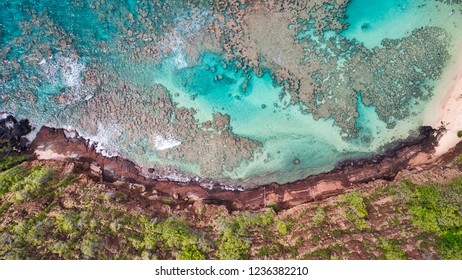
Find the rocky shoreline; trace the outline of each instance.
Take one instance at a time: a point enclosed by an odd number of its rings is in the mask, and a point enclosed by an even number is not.
[[[18,122],[11,115],[1,121],[2,137],[8,141],[12,140],[16,143],[22,143],[21,149],[26,153],[35,155],[38,159],[68,161],[72,161],[79,164],[83,170],[97,180],[118,185],[127,184],[140,188],[142,195],[154,200],[160,196],[169,196],[174,198],[175,204],[187,204],[199,200],[205,203],[224,205],[231,211],[238,210],[254,210],[270,206],[276,206],[280,209],[287,209],[297,205],[319,200],[342,193],[359,185],[376,180],[393,180],[401,170],[414,168],[419,165],[428,163],[433,160],[432,155],[440,137],[446,132],[444,126],[436,129],[429,127],[421,127],[419,135],[410,138],[396,143],[385,149],[386,153],[370,158],[340,162],[333,171],[307,177],[305,179],[285,184],[278,184],[274,183],[243,191],[229,190],[218,188],[207,189],[200,186],[198,181],[179,182],[151,179],[143,176],[141,169],[134,163],[118,156],[114,157],[106,157],[97,152],[94,145],[88,145],[88,141],[78,136],[69,138],[69,133],[63,129],[43,127],[39,130],[35,139],[26,148],[24,134],[31,129],[29,123],[25,120]],[[7,129],[6,122],[17,124]],[[15,131],[23,135],[13,137]]]

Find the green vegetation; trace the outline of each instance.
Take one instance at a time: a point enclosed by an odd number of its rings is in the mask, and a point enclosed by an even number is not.
[[[318,248],[320,249],[316,249],[313,251],[304,255],[303,258],[304,259],[312,259],[329,260],[332,258],[333,254],[332,250],[328,248]]]
[[[219,238],[217,242],[217,254],[220,259],[225,260],[248,259],[251,242],[250,237],[252,231],[263,231],[268,226],[272,225],[274,222],[274,215],[272,211],[267,211],[266,213],[258,215],[238,215],[230,219],[219,221],[219,228],[221,228],[219,232]]]
[[[343,195],[339,198],[345,215],[347,219],[351,221],[358,229],[364,229],[368,226],[366,220],[368,217],[368,212],[363,198],[358,192],[353,192],[348,194]]]
[[[325,208],[324,208],[319,205],[318,206],[316,209],[316,211],[312,219],[312,222],[316,225],[320,224],[326,221],[327,219],[326,212]]]
[[[159,222],[149,215],[133,214],[119,207],[118,193],[114,194],[114,201],[110,201],[107,194],[98,189],[82,185],[77,190],[78,202],[66,197],[62,202],[62,206],[54,201],[65,188],[79,181],[80,177],[68,176],[61,178],[51,169],[40,166],[29,168],[22,165],[18,165],[0,173],[0,215],[4,214],[14,205],[18,205],[30,201],[29,208],[24,210],[29,214],[19,216],[5,225],[0,226],[0,259],[37,259],[44,258],[93,259],[175,258],[180,259],[205,259],[206,255],[211,249],[211,243],[201,234],[190,228],[187,222],[179,218],[171,217]]]
[[[294,223],[293,221],[289,220],[290,221],[285,221],[279,220],[276,225],[277,231],[278,229],[279,234],[283,235],[287,235],[289,230],[293,227]]]
[[[278,202],[271,201],[267,204],[267,208],[268,207],[272,209],[276,212],[278,212],[279,208],[279,207],[277,203]]]
[[[314,234],[313,236],[312,234],[311,241],[314,242],[312,243],[316,245],[320,243],[319,242],[323,239],[318,235]]]
[[[10,192],[11,189],[20,182],[29,174],[29,170],[22,166],[17,166],[15,167],[0,173],[0,196],[6,193]]]
[[[172,205],[173,203],[173,199],[169,197],[162,197],[162,202],[167,205]]]
[[[458,131],[457,134],[458,137],[461,138],[462,138],[462,131]]]
[[[7,155],[6,156],[0,157],[0,171],[8,170],[9,169],[25,161],[28,158],[25,156]]]
[[[193,231],[185,221],[170,217],[166,220],[158,225],[158,231],[160,234],[160,240],[164,246],[164,250],[172,250],[173,254],[177,259],[190,260],[198,260],[205,259],[205,254],[210,250],[208,242],[203,236],[194,233]]]
[[[383,253],[383,258],[387,260],[403,260],[407,259],[403,250],[400,246],[398,240],[395,239],[389,240],[385,238],[381,238],[380,241],[380,249],[382,249]]]
[[[217,254],[220,259],[224,260],[228,260],[247,259],[249,251],[250,246],[249,233],[249,229],[252,224],[252,220],[245,216],[238,216],[233,219],[228,221],[223,221],[222,228],[220,231],[220,235],[217,246],[218,250]]]
[[[13,148],[9,142],[5,140],[1,139],[0,140],[0,171],[8,170],[9,169],[19,164],[28,159],[28,157],[24,155],[19,155],[15,152],[14,152]]]
[[[412,218],[413,225],[428,233],[436,235],[439,252],[442,258],[447,259],[462,259],[462,179],[459,179],[447,185],[429,184],[421,186],[417,186],[409,182],[402,184],[398,190],[398,196],[402,197],[408,206],[410,214]]]
[[[45,167],[39,167],[41,166],[33,168],[31,173],[20,181],[19,181],[11,187],[11,191],[15,192],[14,200],[17,202],[34,199],[44,195],[51,191],[50,187],[51,187],[50,181],[52,180],[52,170]]]

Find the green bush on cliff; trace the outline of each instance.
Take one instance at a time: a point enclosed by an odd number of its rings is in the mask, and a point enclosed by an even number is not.
[[[143,229],[139,239],[130,238],[130,241],[135,248],[143,251],[144,258],[145,257],[151,256],[160,250],[166,253],[170,252],[176,259],[189,260],[201,260],[205,259],[206,253],[210,251],[209,244],[203,236],[193,231],[186,221],[174,217],[170,217],[161,223],[154,220],[149,220],[146,216],[142,216],[140,219]]]
[[[217,254],[220,260],[230,260],[249,259],[249,251],[251,244],[250,239],[251,231],[257,231],[263,235],[268,232],[268,227],[272,227],[274,223],[274,214],[273,210],[269,210],[264,213],[257,214],[257,215],[248,213],[235,216],[232,218],[218,221],[220,230],[219,231],[219,237],[217,241]]]
[[[293,226],[294,226],[294,222],[290,220],[286,221],[279,220],[276,225],[277,231],[278,229],[279,234],[284,235],[288,234],[288,233]]]
[[[205,259],[205,254],[208,250],[208,246],[204,239],[200,236],[194,233],[187,223],[183,220],[181,220],[171,217],[159,224],[158,228],[162,242],[165,246],[173,252],[177,259],[189,260],[200,260]]]
[[[224,260],[232,260],[247,259],[248,257],[250,245],[249,236],[249,231],[253,224],[252,218],[245,215],[239,215],[231,219],[223,221],[221,221],[218,243],[217,246],[218,251],[217,252],[219,259]]]
[[[53,179],[52,174],[52,170],[48,168],[39,166],[34,168],[30,174],[21,180],[15,183],[11,188],[12,191],[16,191],[15,199],[19,202],[20,201],[36,198],[42,194],[45,194],[46,190],[48,186],[47,183]]]
[[[327,217],[325,208],[324,208],[319,205],[318,206],[316,209],[316,211],[312,219],[312,223],[316,225],[318,225],[326,221],[328,217]]]
[[[462,260],[462,228],[452,228],[445,231],[441,238],[438,242],[438,249],[442,257],[445,259]]]
[[[0,171],[8,170],[9,169],[25,161],[27,158],[26,156],[12,155],[8,155],[0,157]]]
[[[0,196],[11,191],[12,191],[13,187],[23,180],[23,179],[29,175],[30,171],[26,168],[22,166],[19,165],[7,170],[0,173]]]
[[[240,230],[236,230],[231,227],[226,227],[221,231],[217,250],[218,248],[217,254],[220,260],[240,260],[248,258],[248,253],[250,246],[250,242],[245,235],[244,237],[237,232]]]
[[[417,227],[427,232],[442,234],[449,228],[458,228],[462,227],[462,218],[460,212],[462,210],[460,202],[462,201],[462,180],[459,180],[445,186],[434,184],[429,184],[422,186],[416,186],[409,183],[406,187],[411,190],[408,200],[409,213],[412,215],[413,224]]]
[[[435,234],[438,238],[437,244],[438,250],[442,258],[447,259],[462,259],[462,178],[446,185],[434,184],[427,184],[422,186],[418,186],[410,183],[406,183],[401,185],[398,193],[406,202],[408,206],[408,211],[411,215],[413,225],[428,233]]]
[[[380,248],[383,252],[383,255],[384,259],[389,260],[403,260],[407,259],[407,258],[403,250],[400,246],[398,241],[395,239],[380,238]]]
[[[366,219],[368,218],[368,212],[363,198],[360,194],[356,192],[351,193],[340,196],[340,199],[344,213],[347,219],[351,221],[357,228],[362,229],[366,229],[367,225]]]

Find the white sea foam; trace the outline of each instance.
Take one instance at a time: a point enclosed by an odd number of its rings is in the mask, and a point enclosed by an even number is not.
[[[77,138],[78,134],[75,128],[71,126],[66,126],[64,129],[64,133],[66,137],[66,138],[71,139]]]
[[[63,57],[62,55],[56,54],[46,59],[42,59],[38,64],[41,65],[47,81],[55,85],[62,83],[67,87],[73,87],[77,86],[81,84],[82,77],[82,73],[85,68],[83,63],[80,62],[80,59],[76,58]]]
[[[84,84],[83,77],[85,70],[85,65],[78,56],[67,57],[59,53],[45,59],[43,59],[38,63],[41,67],[44,80],[55,87],[61,88],[65,88],[66,95],[71,96],[70,100],[75,101],[83,99],[88,100],[93,96],[90,89]]]
[[[166,138],[163,136],[159,134],[155,133],[154,136],[154,145],[157,150],[163,150],[170,149],[181,144],[181,141],[179,141],[171,137],[170,136]]]
[[[0,113],[0,120],[1,120],[5,119],[11,115],[12,114],[6,113]]]
[[[118,148],[115,144],[121,135],[121,130],[118,126],[110,124],[104,125],[98,122],[98,127],[96,135],[92,133],[87,133],[84,131],[79,131],[80,136],[88,141],[88,147],[94,147],[96,152],[101,154],[106,157],[112,157],[119,156]],[[77,130],[71,128],[75,131]]]
[[[177,53],[175,57],[174,56],[174,60],[175,66],[179,69],[186,68],[188,65],[185,56],[181,51],[177,51],[176,53]]]
[[[205,12],[201,12],[176,18],[176,27],[171,32],[166,34],[166,40],[167,44],[163,43],[160,43],[159,48],[163,49],[167,49],[174,54],[174,60],[175,66],[179,69],[184,68],[188,66],[187,58],[185,54],[184,50],[188,48],[187,44],[190,39],[195,36],[203,29],[207,27],[209,23],[209,13]]]
[[[61,77],[65,82],[67,87],[73,87],[80,86],[82,83],[82,74],[85,68],[84,64],[79,61],[81,60],[77,59],[73,59],[65,57],[59,57],[58,60],[61,66]]]
[[[144,166],[143,169],[143,176],[150,179],[165,181],[173,181],[177,182],[186,183],[193,181],[194,181],[194,179],[184,175],[175,169],[171,167],[167,166],[163,166],[163,167],[158,169],[156,168],[154,172],[150,172],[148,171],[148,167]]]

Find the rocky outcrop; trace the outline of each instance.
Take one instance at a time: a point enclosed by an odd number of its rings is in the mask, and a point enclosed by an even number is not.
[[[106,157],[96,152],[95,147],[90,145],[86,140],[80,137],[67,138],[64,130],[42,127],[30,148],[35,153],[45,152],[60,155],[56,160],[70,160],[80,163],[83,169],[96,179],[114,184],[135,183],[145,186],[144,193],[151,195],[155,193],[157,197],[170,197],[173,204],[184,205],[199,201],[204,203],[225,205],[229,210],[254,210],[264,207],[273,206],[284,209],[312,201],[320,200],[330,196],[342,193],[361,184],[380,179],[385,180],[393,180],[400,171],[407,168],[414,168],[408,164],[417,157],[429,156],[444,128],[437,129],[422,128],[420,135],[394,145],[381,155],[373,158],[342,162],[333,171],[313,176],[291,183],[279,185],[275,183],[244,191],[233,191],[220,188],[207,189],[200,186],[198,182],[175,182],[150,179],[141,175],[141,168],[132,162],[120,157]]]
[[[12,115],[6,115],[0,119],[0,156],[4,156],[12,152],[18,152],[26,150],[30,144],[28,140],[25,136],[31,132],[32,128],[28,120],[23,120],[17,121]]]

